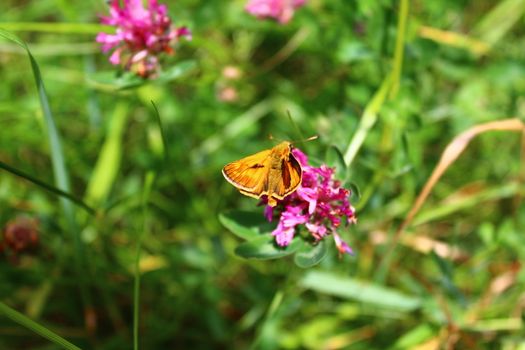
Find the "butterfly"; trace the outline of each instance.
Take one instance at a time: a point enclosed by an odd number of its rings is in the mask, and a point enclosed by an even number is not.
[[[302,169],[300,164],[292,153],[293,146],[291,142],[284,141],[270,149],[259,152],[228,164],[221,170],[227,181],[233,185],[243,194],[255,198],[259,198],[266,194],[268,205],[273,206],[277,205],[277,200],[282,200],[287,196],[294,192],[299,186],[302,180]]]

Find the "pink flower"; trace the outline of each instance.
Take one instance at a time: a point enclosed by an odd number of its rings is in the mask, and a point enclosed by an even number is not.
[[[250,0],[246,6],[245,5],[245,10],[251,14],[259,18],[273,18],[282,24],[289,22],[293,16],[296,9],[304,5],[306,0]]]
[[[302,166],[303,171],[301,184],[297,190],[283,200],[274,208],[267,206],[265,210],[265,216],[270,221],[274,218],[276,210],[279,217],[279,222],[276,229],[272,233],[275,237],[278,245],[287,246],[293,239],[298,225],[304,225],[315,241],[319,241],[328,235],[332,235],[336,246],[340,253],[353,254],[352,249],[344,242],[336,231],[343,221],[347,224],[356,222],[355,211],[349,201],[350,191],[340,187],[340,182],[333,179],[334,169],[323,165],[316,167],[308,165],[307,156],[298,149],[293,149],[293,154]]]
[[[106,52],[115,49],[108,60],[114,65],[123,65],[126,70],[131,70],[143,77],[147,77],[157,72],[160,67],[158,56],[164,52],[169,54],[173,53],[172,45],[176,43],[181,36],[191,41],[191,32],[185,27],[176,28],[172,26],[171,19],[167,16],[167,6],[158,4],[157,0],[148,0],[148,7],[144,8],[142,0],[115,0],[110,1],[110,16],[101,18],[101,23],[116,27],[116,34],[99,33],[95,40],[102,44],[102,51]]]

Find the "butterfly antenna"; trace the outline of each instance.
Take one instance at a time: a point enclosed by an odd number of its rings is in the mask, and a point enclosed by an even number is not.
[[[291,141],[292,144],[301,143],[302,143],[314,140],[318,138],[318,135],[314,135],[312,136],[302,140]]]
[[[301,140],[304,139],[304,136],[299,127],[293,118],[291,114],[290,110],[287,109],[286,112],[288,116],[290,122],[295,130],[295,131]]]

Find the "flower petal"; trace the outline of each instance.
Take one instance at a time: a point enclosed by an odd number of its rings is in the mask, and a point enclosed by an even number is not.
[[[346,254],[354,255],[354,253],[350,246],[344,241],[341,239],[339,235],[335,232],[332,233],[335,243],[338,250],[341,254],[348,253]]]
[[[293,149],[294,155],[302,165],[303,171],[301,184],[297,190],[282,200],[279,200],[276,209],[266,205],[265,216],[270,222],[273,218],[275,211],[280,212],[279,221],[277,227],[272,233],[276,238],[277,244],[285,246],[293,239],[297,226],[304,225],[308,231],[317,242],[323,238],[331,233],[337,248],[340,253],[354,254],[351,248],[335,231],[343,223],[356,223],[355,210],[349,203],[350,191],[341,187],[341,183],[333,178],[336,170],[323,164],[319,167],[313,167],[307,164],[307,156],[298,149]]]
[[[264,211],[264,215],[266,219],[270,222],[272,221],[273,217],[273,211],[274,207],[267,205],[266,204]]]
[[[122,48],[118,48],[120,49],[116,49],[112,54],[109,59],[110,63],[114,65],[119,65],[121,62],[120,56],[122,51]]]

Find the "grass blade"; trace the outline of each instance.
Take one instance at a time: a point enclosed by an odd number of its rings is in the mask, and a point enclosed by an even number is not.
[[[406,218],[397,231],[396,236],[400,235],[411,222],[426,200],[432,189],[444,173],[456,160],[464,151],[472,139],[480,134],[490,131],[514,131],[523,132],[525,129],[525,124],[518,119],[508,119],[504,120],[490,122],[475,126],[465,131],[452,140],[445,149],[437,165],[418,196]]]
[[[456,198],[452,201],[444,201],[442,202],[434,208],[431,208],[421,212],[413,222],[414,226],[434,221],[462,210],[472,207],[478,206],[485,202],[496,201],[506,198],[510,198],[521,193],[525,194],[525,187],[514,181],[498,186],[494,186],[485,190],[467,195],[463,197]]]
[[[168,147],[166,135],[158,109],[153,100],[152,99],[151,103],[155,112],[156,122],[157,122],[161,137],[162,140],[163,150],[164,161],[167,162],[169,158],[169,149]]]
[[[378,91],[374,95],[370,102],[366,106],[362,116],[357,130],[353,136],[347,149],[344,155],[344,160],[348,168],[354,159],[365,140],[370,130],[375,124],[378,118],[378,114],[386,99],[392,85],[392,73],[383,80],[383,81]]]
[[[0,302],[0,314],[2,314],[8,318],[22,326],[27,328],[45,338],[49,340],[55,344],[65,349],[72,350],[80,350],[80,348],[69,342],[55,333],[35,322],[19,312]]]
[[[48,141],[50,145],[52,166],[55,179],[55,184],[57,188],[65,192],[70,192],[70,186],[68,173],[66,169],[61,140],[49,103],[38,64],[33,56],[26,43],[10,32],[0,29],[0,36],[13,42],[19,45],[26,50],[32,69],[46,126]],[[79,236],[80,234],[72,205],[69,199],[61,197],[60,201],[67,225],[67,230],[71,233],[74,243],[75,252],[74,257],[77,276],[79,279],[79,285],[81,294],[86,310],[86,316],[90,310],[91,300],[85,281],[86,275],[83,269],[84,263],[84,254],[82,242]]]
[[[5,22],[1,24],[1,28],[10,31],[20,31],[43,32],[67,34],[96,34],[100,32],[110,32],[114,31],[114,27],[105,25],[90,23],[59,23],[55,22],[51,23],[39,22]]]
[[[406,30],[408,21],[409,11],[409,0],[400,0],[399,7],[399,12],[397,30],[397,34],[395,46],[394,61],[392,71],[392,84],[390,92],[390,98],[395,98],[399,90],[400,80],[401,76],[404,53],[404,49]]]
[[[149,171],[146,175],[143,188],[142,199],[142,227],[137,240],[134,274],[135,274],[134,281],[133,313],[133,349],[138,350],[139,346],[139,319],[140,289],[140,257],[142,242],[146,233],[148,225],[147,218],[147,209],[150,195],[156,175],[154,171]]]
[[[447,169],[453,164],[466,148],[472,139],[480,134],[490,131],[515,131],[525,133],[525,125],[521,120],[517,119],[508,119],[490,122],[475,126],[465,131],[454,138],[444,150],[438,163],[416,199],[405,219],[401,224],[394,234],[384,255],[378,270],[378,275],[384,277],[394,250],[404,231],[412,222],[415,216],[419,211],[428,197],[432,189]]]
[[[434,41],[439,44],[451,46],[467,50],[477,56],[481,56],[489,51],[490,47],[487,43],[467,35],[426,26],[421,26],[418,31],[418,35],[422,38]]]
[[[93,215],[95,214],[95,210],[86,204],[81,200],[69,193],[59,189],[40,180],[22,171],[8,165],[0,161],[0,168],[5,170],[17,176],[27,180],[41,187],[50,192],[55,194],[66,198],[84,209],[89,213]]]
[[[62,190],[68,192],[70,188],[68,176],[65,165],[60,137],[54,119],[47,96],[39,67],[28,47],[24,42],[14,35],[0,28],[0,36],[1,36],[16,43],[25,49],[30,60],[43,114],[46,124],[49,142],[50,142],[52,164],[55,177],[55,182],[57,187]],[[68,201],[63,201],[62,204],[67,216],[72,215],[71,208]]]
[[[399,6],[399,18],[397,28],[397,33],[393,63],[393,68],[383,81],[381,85],[365,108],[357,130],[352,138],[344,155],[344,159],[347,167],[351,164],[360,148],[363,144],[369,132],[376,122],[378,118],[378,114],[382,107],[388,95],[391,98],[395,98],[398,92],[403,60],[403,56],[405,39],[405,35],[408,19],[409,5],[408,0],[401,0]]]
[[[218,149],[226,142],[230,139],[240,134],[247,129],[253,124],[258,122],[263,117],[270,112],[272,105],[271,99],[267,99],[258,103],[244,113],[232,120],[219,132],[205,140],[201,145],[197,152],[197,155],[208,154],[215,152]]]
[[[484,42],[485,42],[492,46],[494,45],[506,35],[510,30],[522,17],[525,12],[525,0],[507,0],[499,2],[487,15],[486,14],[473,31],[473,33],[478,37]]]

